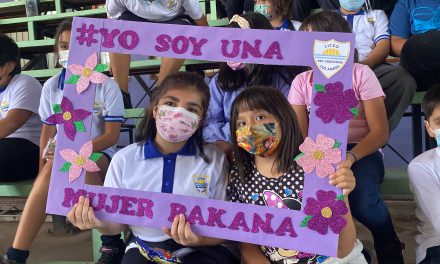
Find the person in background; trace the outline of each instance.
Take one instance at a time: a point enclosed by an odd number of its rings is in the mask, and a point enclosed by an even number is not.
[[[277,30],[288,30],[297,31],[301,25],[301,23],[294,20],[290,20],[292,0],[255,0],[254,11],[263,14],[270,22],[273,28]]]
[[[416,263],[421,264],[435,264],[440,263],[440,204],[438,200],[440,196],[440,83],[430,89],[425,95],[422,103],[422,107],[425,114],[425,127],[429,136],[436,139],[437,147],[421,154],[410,162],[408,169],[409,182],[417,206],[415,214],[419,222],[417,226],[418,233],[415,239],[417,243],[416,254]]]
[[[19,49],[16,43],[6,35],[0,33],[0,143],[0,182],[7,182],[18,181],[35,178],[38,172],[39,150],[39,137],[41,129],[41,124],[38,112],[38,99],[41,95],[42,88],[40,84],[35,78],[21,74],[20,55]]]
[[[390,36],[387,15],[381,10],[376,10],[371,8],[370,1],[361,0],[357,1],[345,0],[340,0],[340,7],[338,11],[347,21],[352,30],[356,35],[356,46],[359,56],[359,63],[369,66],[374,72],[379,81],[386,96],[385,103],[390,133],[396,128],[410,103],[416,91],[417,87],[413,77],[404,69],[400,66],[392,65],[386,62],[390,52]]]
[[[440,44],[440,2],[437,0],[399,0],[396,5],[390,19],[391,43],[391,47],[392,53],[396,56],[400,56],[400,65],[410,73],[416,81],[418,90],[427,90],[432,86],[440,82],[440,54],[439,50]]]

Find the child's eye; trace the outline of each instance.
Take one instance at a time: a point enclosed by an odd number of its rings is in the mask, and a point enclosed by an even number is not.
[[[198,110],[195,108],[189,107],[187,110],[192,113],[198,114]]]
[[[262,115],[259,115],[256,117],[256,121],[257,119],[259,121],[264,119],[266,117]]]
[[[239,128],[247,125],[246,124],[245,122],[239,122],[241,121],[237,122],[237,127],[239,127]]]
[[[174,103],[170,101],[166,102],[163,104],[169,106],[174,106]]]

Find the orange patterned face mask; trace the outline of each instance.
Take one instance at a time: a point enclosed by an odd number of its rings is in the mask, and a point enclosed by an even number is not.
[[[263,157],[267,157],[271,155],[276,149],[279,143],[279,141],[276,136],[275,123],[267,123],[263,124],[258,124],[250,127],[246,126],[240,128],[236,130],[237,142],[238,146],[245,150],[251,154]]]

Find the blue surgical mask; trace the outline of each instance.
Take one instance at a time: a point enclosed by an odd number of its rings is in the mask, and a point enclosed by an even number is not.
[[[341,7],[348,11],[356,11],[361,9],[365,2],[365,0],[339,0]]]
[[[255,4],[254,7],[254,12],[255,12],[259,13],[263,15],[269,20],[271,20],[273,16],[273,15],[268,12],[268,4]]]
[[[437,146],[440,147],[440,128],[436,129],[432,129],[428,124],[428,127],[431,132],[435,134],[436,138]]]
[[[69,52],[69,50],[62,50],[58,52],[58,57],[59,55],[58,62],[63,68],[66,68],[68,60]]]

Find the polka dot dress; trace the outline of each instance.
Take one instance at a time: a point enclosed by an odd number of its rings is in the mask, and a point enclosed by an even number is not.
[[[285,173],[278,178],[269,178],[261,174],[257,169],[254,162],[250,162],[246,167],[244,173],[248,175],[248,179],[245,183],[240,180],[238,169],[236,165],[233,165],[231,171],[231,180],[227,190],[228,196],[230,201],[243,203],[260,205],[295,210],[301,210],[302,192],[304,185],[304,172],[301,167],[295,166],[289,171]],[[287,250],[273,247],[261,246],[263,253],[270,259],[271,263],[277,264],[292,263],[320,263],[326,258],[324,257],[291,250]]]

